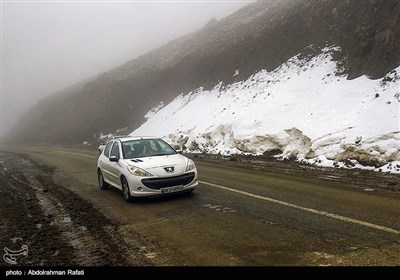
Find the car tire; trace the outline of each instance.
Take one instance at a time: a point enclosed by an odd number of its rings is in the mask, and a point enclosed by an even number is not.
[[[130,203],[135,199],[133,198],[135,197],[131,196],[128,182],[126,178],[124,176],[121,180],[122,185],[122,189],[124,200],[129,203]]]
[[[101,190],[105,190],[109,188],[109,184],[105,182],[103,175],[100,169],[98,169],[98,181],[99,187]]]

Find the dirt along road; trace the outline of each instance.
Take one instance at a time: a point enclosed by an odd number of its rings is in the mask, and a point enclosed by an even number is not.
[[[96,168],[97,150],[35,147],[3,147],[0,161],[0,213],[0,246],[15,250],[26,244],[29,248],[29,255],[17,258],[20,265],[84,265],[161,266],[168,265],[181,266],[190,265],[213,266],[330,265],[400,265],[400,176],[375,172],[332,170],[287,163],[259,163],[245,159],[231,161],[194,157],[199,173],[200,184],[193,194],[151,199],[143,199],[131,204],[125,203],[119,190],[111,189],[103,191],[97,187]],[[0,261],[3,266],[10,265]]]

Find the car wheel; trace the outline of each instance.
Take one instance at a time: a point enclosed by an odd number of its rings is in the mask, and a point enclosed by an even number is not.
[[[98,169],[98,181],[100,189],[103,190],[108,189],[109,185],[109,184],[104,181],[104,178],[102,173],[100,169]]]
[[[129,203],[133,201],[135,199],[131,196],[130,192],[129,185],[126,178],[124,176],[121,181],[122,183],[122,188],[124,200]]]

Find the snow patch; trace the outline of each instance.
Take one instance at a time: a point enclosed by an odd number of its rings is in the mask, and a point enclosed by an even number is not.
[[[164,104],[162,100],[158,105],[154,107],[146,113],[144,117],[147,119],[149,119],[151,117],[161,109],[164,107]]]
[[[210,90],[199,88],[186,94],[181,94],[166,106],[155,107],[146,114],[147,122],[130,134],[139,135],[152,135],[164,138],[173,145],[181,147],[187,151],[203,153],[271,155],[279,159],[294,158],[300,161],[326,166],[350,168],[361,168],[400,173],[400,131],[399,115],[400,107],[400,66],[390,72],[381,79],[373,80],[365,76],[350,80],[339,72],[339,67],[332,57],[332,53],[340,51],[339,47],[330,47],[322,50],[321,54],[311,58],[303,58],[298,54],[271,72],[262,70],[245,79],[226,86],[222,81]]]
[[[101,131],[97,140],[99,142],[104,143],[111,139],[112,139],[116,136],[122,135],[126,135],[125,134],[128,129],[128,127],[124,127],[124,128],[117,129],[117,130],[111,133],[105,134]]]

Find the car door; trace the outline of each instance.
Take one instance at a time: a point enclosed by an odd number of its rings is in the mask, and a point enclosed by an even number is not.
[[[112,181],[112,177],[110,174],[109,167],[109,163],[110,163],[109,159],[111,148],[114,142],[115,141],[109,141],[101,154],[99,158],[99,166],[103,173],[103,175],[104,179],[108,182],[110,182]]]
[[[117,186],[120,187],[120,181],[119,177],[120,171],[120,167],[119,162],[111,162],[109,159],[108,164],[108,166],[107,166],[110,178],[110,181]],[[120,159],[120,145],[119,141],[114,141],[114,143],[111,149],[110,155],[110,159],[112,157],[118,157],[116,158]]]

